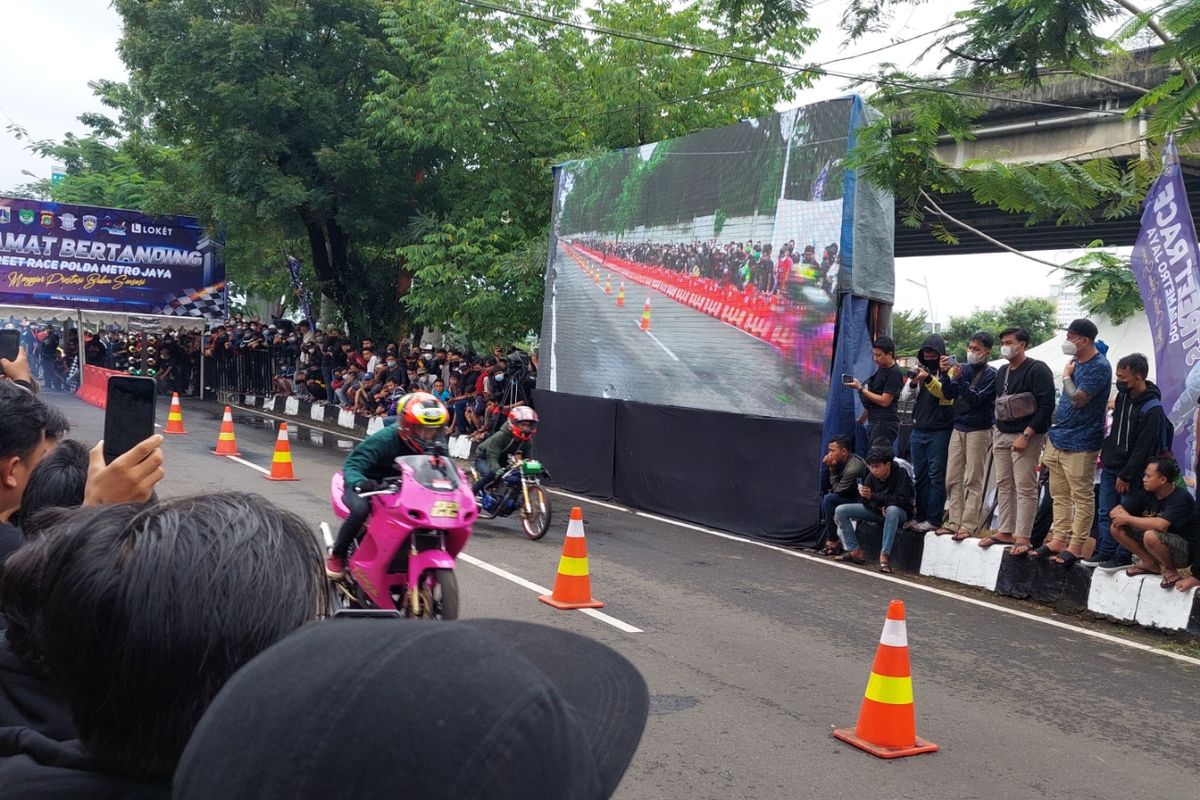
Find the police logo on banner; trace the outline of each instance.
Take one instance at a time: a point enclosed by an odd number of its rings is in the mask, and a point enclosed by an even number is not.
[[[0,224],[7,224],[11,222],[11,211],[10,207],[4,206],[0,208]]]
[[[97,229],[98,225],[97,217],[93,215],[86,215],[82,217],[82,224],[85,231],[90,234],[94,233]]]
[[[53,227],[55,219],[55,216],[53,212],[44,210],[40,212],[40,225],[48,229]]]
[[[33,211],[29,209],[20,209],[18,213],[19,219],[22,224],[28,225],[33,223],[35,219],[35,216]]]
[[[72,214],[68,212],[59,216],[60,224],[63,231],[71,231],[75,230],[77,218]]]

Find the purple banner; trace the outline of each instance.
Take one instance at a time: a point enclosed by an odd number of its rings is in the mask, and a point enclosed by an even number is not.
[[[312,330],[316,330],[316,321],[312,313],[309,294],[302,281],[301,272],[302,265],[294,256],[288,255],[286,257],[292,281],[293,291],[299,301],[304,319],[307,320]]]
[[[1131,256],[1131,265],[1142,295],[1155,348],[1156,382],[1162,394],[1162,402],[1177,430],[1172,450],[1186,472],[1191,473],[1196,436],[1195,425],[1197,400],[1200,395],[1200,274],[1196,233],[1189,207],[1184,179],[1173,137],[1167,141],[1163,153],[1163,170],[1148,192],[1141,223],[1141,230]]]
[[[191,317],[224,318],[226,306],[225,271],[220,256],[223,244],[207,235],[196,218],[176,216],[152,216],[133,211],[0,197],[0,303],[6,304]]]

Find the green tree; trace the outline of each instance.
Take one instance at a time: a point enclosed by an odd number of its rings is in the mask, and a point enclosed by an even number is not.
[[[436,166],[442,154],[436,149],[381,140],[366,120],[365,102],[380,71],[404,77],[411,69],[384,41],[378,0],[281,0],[180,2],[176,0],[115,0],[125,27],[119,50],[130,71],[133,91],[150,100],[148,119],[163,142],[186,153],[206,201],[202,215],[214,222],[244,221],[277,231],[277,241],[304,240],[319,288],[361,331],[393,336],[403,319],[403,307],[397,300],[407,286],[408,274],[394,248],[407,242],[408,221],[420,208],[436,207]],[[271,259],[282,270],[282,252]]]
[[[540,327],[540,304],[553,189],[551,166],[575,158],[636,146],[766,114],[810,78],[803,73],[664,47],[602,34],[592,35],[541,19],[479,9],[449,0],[390,0],[383,4],[382,26],[395,68],[382,70],[365,106],[376,138],[399,151],[434,150],[441,154],[436,166],[443,205],[427,211],[413,242],[401,244],[396,251],[414,277],[406,305],[421,324],[458,329],[477,342],[492,323],[518,338]],[[513,8],[654,37],[730,50],[744,56],[794,58],[814,39],[817,31],[800,25],[766,48],[751,21],[721,21],[710,2],[673,3],[662,0],[602,0],[596,3],[557,0],[547,3],[508,2]],[[646,175],[657,165],[653,158],[591,199],[625,226],[648,204]],[[636,150],[609,156],[634,160]],[[462,235],[475,239],[470,247],[461,244]]]
[[[998,308],[980,310],[964,317],[952,317],[941,331],[947,346],[947,353],[964,358],[971,335],[980,330],[988,332],[998,339],[999,331],[1009,327],[1023,327],[1029,331],[1031,339],[1030,347],[1036,346],[1052,338],[1054,334],[1056,311],[1055,304],[1050,299],[1035,297],[1010,299]],[[993,355],[998,357],[998,350],[994,348]]]
[[[923,341],[927,335],[926,331],[927,321],[926,312],[897,311],[892,314],[892,336],[898,356],[915,356]]]

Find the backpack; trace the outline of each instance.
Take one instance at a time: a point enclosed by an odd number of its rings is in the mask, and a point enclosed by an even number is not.
[[[1164,417],[1163,424],[1160,430],[1160,440],[1157,456],[1175,458],[1172,449],[1176,429],[1164,410]],[[1155,409],[1164,409],[1160,399],[1155,398],[1143,404],[1139,413],[1143,416],[1148,414]]]

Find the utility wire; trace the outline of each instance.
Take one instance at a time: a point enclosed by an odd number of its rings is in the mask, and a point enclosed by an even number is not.
[[[804,66],[791,64],[695,45],[688,45],[647,35],[579,22],[521,9],[516,9],[481,0],[454,0],[462,4],[490,11],[517,16],[597,34],[640,42],[687,52],[692,52],[795,72],[803,72],[884,86],[986,100],[1065,110],[1101,113],[1119,117],[1125,116],[1123,111],[1088,108],[1080,106],[1004,96],[878,77],[845,73],[830,70],[821,65]]]

